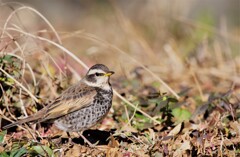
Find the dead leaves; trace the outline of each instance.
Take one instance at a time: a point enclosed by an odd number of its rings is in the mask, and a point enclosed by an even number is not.
[[[100,157],[104,157],[105,155],[106,154],[102,151],[97,149],[90,148],[85,146],[77,145],[73,145],[73,147],[68,149],[68,151],[67,149],[63,156],[70,157],[82,157],[87,156]]]
[[[200,102],[194,97],[187,97],[187,91],[184,98],[178,100],[166,94],[162,94],[153,87],[149,86],[140,87],[139,83],[134,90],[132,84],[128,84],[122,95],[127,95],[127,99],[157,120],[160,124],[156,124],[136,110],[127,107],[123,107],[124,103],[114,99],[114,105],[107,117],[103,120],[101,125],[96,126],[99,130],[86,130],[84,134],[86,138],[90,139],[93,143],[98,142],[98,146],[94,148],[90,148],[84,145],[83,140],[76,135],[71,135],[73,143],[69,144],[65,141],[68,141],[68,137],[63,135],[54,128],[48,129],[49,127],[43,125],[34,129],[30,129],[30,132],[34,132],[33,136],[29,132],[16,129],[10,131],[15,134],[8,133],[5,139],[4,145],[0,145],[0,151],[10,154],[14,151],[25,154],[30,154],[37,153],[41,155],[46,154],[53,154],[59,156],[68,156],[72,157],[79,156],[136,157],[140,156],[143,157],[153,156],[157,157],[164,156],[199,156],[233,155],[235,151],[239,151],[240,144],[239,105],[239,101],[236,95],[229,91],[225,93],[215,94],[211,94],[206,102]],[[37,106],[32,107],[26,105],[26,111],[30,116],[34,110],[38,110]],[[2,114],[9,118],[8,110],[3,106]],[[16,107],[9,105],[10,111],[15,111]],[[5,95],[9,98],[15,95],[12,92],[11,96]],[[16,145],[18,146],[16,150],[11,149]],[[15,114],[18,112],[10,112]]]

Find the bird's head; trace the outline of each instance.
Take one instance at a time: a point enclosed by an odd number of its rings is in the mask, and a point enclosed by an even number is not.
[[[97,64],[93,66],[88,70],[88,71],[86,75],[84,80],[86,81],[84,82],[90,86],[94,87],[98,87],[102,88],[106,90],[109,90],[110,88],[110,82],[109,84],[110,76],[115,73],[114,72],[109,70],[109,68],[102,64]]]

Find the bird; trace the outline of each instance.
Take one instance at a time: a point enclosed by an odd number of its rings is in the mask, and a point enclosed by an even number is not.
[[[115,72],[110,71],[108,67],[102,64],[96,64],[91,67],[83,78],[75,84],[71,86],[64,91],[55,99],[50,103],[40,110],[34,114],[23,119],[17,121],[8,125],[4,126],[3,129],[7,129],[17,125],[21,125],[25,123],[29,123],[52,122],[57,128],[66,132],[81,132],[90,128],[97,124],[100,121],[107,115],[112,105],[113,92],[112,87],[110,81],[110,76]],[[90,145],[89,141],[81,134],[80,134],[85,141]]]

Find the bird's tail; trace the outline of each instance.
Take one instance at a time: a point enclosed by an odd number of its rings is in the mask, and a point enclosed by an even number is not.
[[[19,120],[15,122],[4,126],[3,129],[8,129],[17,125],[21,125],[25,123],[33,122],[39,120],[40,117],[41,119],[41,115],[40,114],[36,114],[31,116],[30,116],[23,119]]]

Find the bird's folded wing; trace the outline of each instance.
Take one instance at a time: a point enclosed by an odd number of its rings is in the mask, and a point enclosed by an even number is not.
[[[93,101],[97,93],[95,89],[92,87],[86,86],[83,84],[77,86],[73,86],[68,89],[63,93],[62,92],[61,96],[56,99],[53,103],[49,105],[46,111],[45,115],[42,120],[43,121],[60,117],[70,113],[81,109],[90,105]]]

